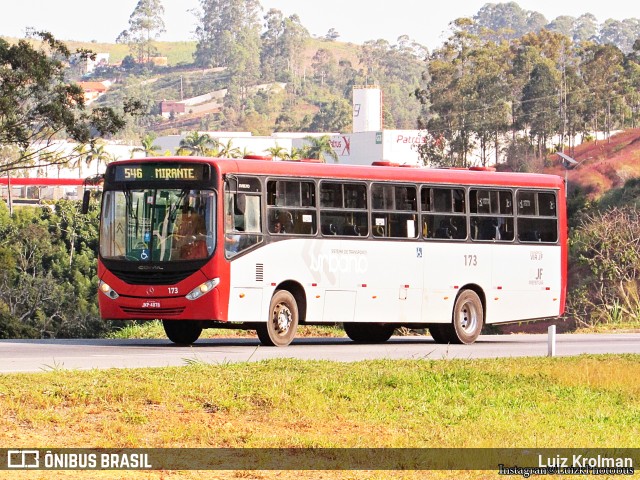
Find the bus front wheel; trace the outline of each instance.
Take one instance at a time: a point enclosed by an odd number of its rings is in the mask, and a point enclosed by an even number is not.
[[[162,322],[166,334],[170,341],[174,343],[188,345],[193,343],[198,339],[202,332],[202,327],[200,323],[196,321],[190,320],[177,321],[175,320],[163,320]]]
[[[430,334],[435,342],[439,344],[447,344],[450,342],[449,325],[439,324],[433,324],[428,327]]]
[[[374,323],[362,323],[350,322],[348,323],[344,323],[344,329],[348,337],[355,342],[360,343],[382,343],[387,341],[392,335],[395,329],[394,325]]]
[[[266,346],[274,346],[281,347],[289,345],[295,337],[298,324],[298,309],[296,301],[292,294],[288,291],[284,290],[277,290],[271,300],[269,312],[269,316],[266,323],[261,323],[256,326],[257,335],[262,344]]]

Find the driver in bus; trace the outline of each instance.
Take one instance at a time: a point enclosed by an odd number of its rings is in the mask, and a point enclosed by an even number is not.
[[[195,259],[206,258],[207,254],[206,241],[206,225],[203,217],[192,209],[188,209],[187,211],[183,212],[179,220],[176,237],[177,236],[179,248],[179,259]]]

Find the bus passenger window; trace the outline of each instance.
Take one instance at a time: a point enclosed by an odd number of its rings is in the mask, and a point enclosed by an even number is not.
[[[292,235],[317,235],[317,219],[315,194],[316,184],[311,181],[287,180],[272,180],[267,182],[267,212],[269,220],[268,231],[273,234],[278,233]],[[330,187],[325,189],[321,187],[320,196],[322,202],[332,203],[336,201],[336,191]],[[277,221],[280,225],[276,228]]]
[[[374,212],[372,216],[373,232],[374,237],[405,238],[417,238],[418,234],[417,207],[417,191],[415,185],[397,185],[382,183],[374,183],[371,188]]]
[[[368,236],[369,230],[367,211],[367,189],[365,183],[347,183],[330,180],[324,180],[320,182],[321,202],[320,221],[322,234],[326,236],[336,235],[349,237],[360,236]]]

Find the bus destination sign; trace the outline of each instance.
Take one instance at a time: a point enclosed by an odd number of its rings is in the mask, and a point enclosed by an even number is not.
[[[175,164],[164,163],[160,164],[135,164],[119,165],[115,166],[115,181],[119,182],[138,181],[179,180],[188,181],[200,181],[204,179],[204,165],[192,164]]]

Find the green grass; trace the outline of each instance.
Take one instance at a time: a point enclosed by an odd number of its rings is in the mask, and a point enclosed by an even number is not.
[[[576,358],[430,361],[370,361],[347,363],[276,360],[249,363],[214,365],[200,363],[178,368],[122,369],[83,372],[59,370],[35,374],[0,375],[0,444],[9,444],[9,434],[20,433],[24,445],[123,447],[195,446],[222,447],[361,447],[378,446],[399,447],[446,446],[467,447],[558,447],[579,446],[602,447],[640,447],[640,386],[636,380],[640,365],[640,356],[584,356]]]
[[[152,447],[459,447],[640,448],[640,384],[636,381],[640,366],[640,355],[605,355],[564,358],[527,358],[491,360],[413,361],[367,361],[351,363],[320,361],[273,360],[261,362],[211,365],[199,362],[184,367],[80,371],[54,370],[41,373],[0,375],[0,444],[12,448],[94,447],[99,448]],[[452,478],[453,472],[335,472],[238,472],[229,476],[210,472],[206,478]],[[127,472],[127,478],[204,478],[199,472],[183,472],[177,476],[164,472]],[[120,472],[86,472],[82,478],[123,478]],[[479,472],[458,472],[456,478],[495,478]],[[80,472],[68,472],[64,478],[80,478]]]

